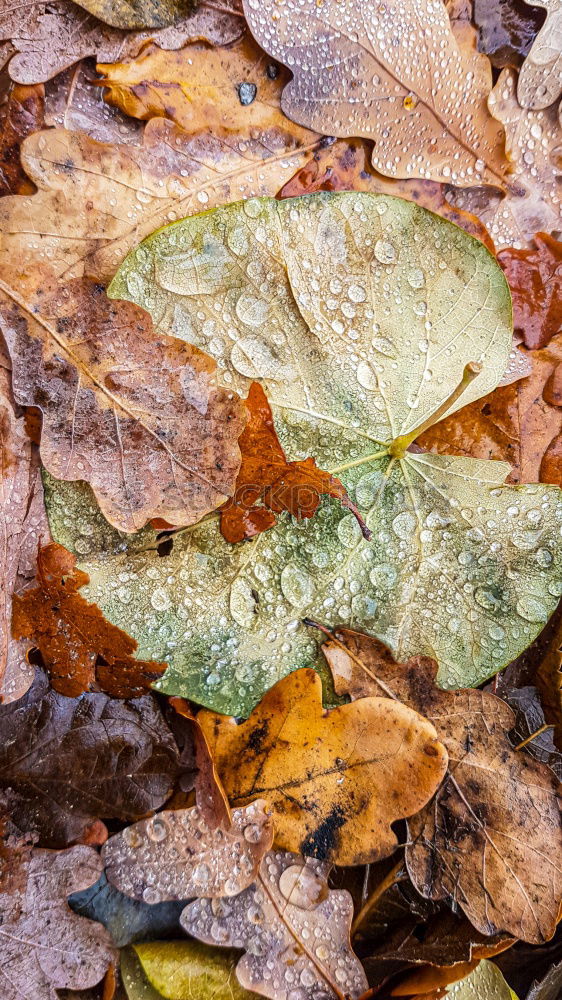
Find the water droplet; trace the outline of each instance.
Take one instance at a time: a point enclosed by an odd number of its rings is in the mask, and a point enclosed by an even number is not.
[[[348,548],[353,548],[362,540],[362,534],[358,523],[354,515],[350,514],[344,516],[339,522],[337,528],[337,534],[341,543]]]
[[[293,905],[306,910],[313,909],[328,896],[328,887],[310,866],[304,865],[291,865],[283,871],[279,879],[279,888],[285,899]]]
[[[250,824],[244,828],[243,835],[245,840],[250,843],[258,843],[261,838],[261,828],[256,824]]]
[[[254,623],[257,609],[257,605],[254,591],[247,580],[238,577],[234,582],[230,591],[229,605],[231,614],[235,621],[241,626],[245,628],[249,627]]]
[[[377,240],[374,249],[374,254],[378,261],[383,264],[388,265],[395,264],[397,257],[396,249],[393,244],[388,241],[382,240]]]
[[[416,518],[411,512],[405,511],[396,516],[392,522],[392,529],[397,536],[402,539],[410,539],[416,527]]]
[[[304,570],[295,564],[289,563],[283,568],[280,579],[281,590],[286,599],[295,607],[301,609],[309,605],[314,596],[315,590],[314,582],[309,574]]]
[[[531,596],[523,596],[517,601],[516,610],[519,615],[527,621],[534,623],[545,621],[548,616],[548,612],[543,602],[536,598]]]

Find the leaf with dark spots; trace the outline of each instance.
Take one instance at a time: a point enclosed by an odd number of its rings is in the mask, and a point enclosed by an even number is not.
[[[38,266],[34,275],[35,288],[28,298],[20,294],[17,287],[0,280],[0,321],[12,360],[14,396],[21,405],[38,407],[42,411],[41,457],[46,468],[60,479],[89,481],[105,517],[115,526],[130,533],[144,526],[150,518],[160,516],[177,526],[194,523],[230,496],[241,460],[237,442],[245,422],[245,408],[237,394],[213,385],[214,362],[189,344],[154,331],[149,314],[129,303],[109,301],[101,287],[86,279],[69,282],[61,289],[49,287],[50,274]]]
[[[148,695],[130,702],[114,701],[102,694],[86,694],[77,699],[67,698],[50,690],[45,675],[39,670],[29,692],[16,703],[0,707],[0,787],[13,789],[11,816],[21,830],[37,831],[44,846],[61,847],[79,838],[94,818],[134,820],[163,804],[171,793],[178,770],[178,750],[153,697]]]
[[[76,558],[62,546],[52,543],[39,550],[37,561],[37,586],[13,597],[12,631],[15,639],[37,647],[40,651],[54,690],[73,698],[86,691],[101,690],[115,698],[134,698],[144,694],[166,669],[166,664],[135,659],[134,652],[138,644],[124,632],[106,620],[97,606],[87,601],[78,591],[88,583],[88,575],[76,569]]]
[[[537,233],[534,238],[536,248],[524,250],[508,249],[502,251],[497,258],[507,277],[512,295],[514,310],[514,326],[528,348],[537,349],[547,346],[552,337],[562,330],[562,243],[545,233]]]
[[[12,83],[0,109],[0,195],[11,194],[30,194],[35,189],[20,163],[20,145],[26,136],[41,129],[44,123],[44,88],[41,84],[30,86]]]
[[[336,691],[361,701],[376,692],[401,701],[425,715],[434,725],[449,755],[449,770],[433,801],[409,821],[410,842],[406,849],[407,869],[418,891],[432,899],[443,899],[462,909],[481,934],[491,935],[503,931],[538,945],[554,934],[562,896],[562,832],[559,819],[558,782],[550,769],[521,750],[513,750],[507,735],[515,720],[510,707],[493,695],[477,690],[442,691],[435,684],[436,662],[420,655],[400,665],[381,641],[345,628],[338,628],[322,647],[333,674]]]
[[[320,678],[315,671],[303,668],[288,675],[267,692],[246,723],[203,710],[196,716],[206,736],[227,794],[232,805],[242,805],[261,795],[274,807],[276,845],[281,848],[298,850],[321,859],[347,865],[367,863],[394,851],[397,841],[390,825],[397,819],[412,815],[426,803],[438,786],[446,768],[446,754],[431,725],[410,709],[377,697],[326,712],[322,711]]]
[[[313,458],[288,463],[276,433],[271,409],[262,386],[256,382],[252,382],[245,402],[249,415],[247,424],[239,440],[242,462],[235,486],[233,497],[220,511],[220,530],[225,540],[235,543],[255,536],[277,523],[276,514],[286,511],[299,520],[312,517],[317,511],[322,495],[327,495],[338,499],[354,513],[366,538],[370,534],[357,509],[348,498],[345,488],[338,478],[318,468]]]

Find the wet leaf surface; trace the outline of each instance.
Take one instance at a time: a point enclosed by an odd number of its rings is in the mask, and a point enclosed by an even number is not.
[[[34,189],[33,184],[28,179],[21,165],[20,158],[20,144],[26,136],[38,130],[43,126],[44,110],[44,89],[42,85],[28,86],[17,84],[12,84],[0,109],[0,195],[11,194],[30,194]]]
[[[493,65],[501,68],[506,66],[519,67],[523,59],[528,53],[537,32],[544,22],[544,13],[536,6],[531,6],[523,0],[473,0],[473,17],[479,32],[478,43],[479,50],[487,54],[490,58]]]
[[[534,41],[524,63],[519,76],[517,92],[518,101],[525,108],[541,109],[546,108],[555,102],[562,92],[562,6],[559,0],[533,0],[532,6],[546,9],[546,20]]]
[[[159,941],[137,945],[134,950],[148,981],[165,1000],[210,1000],[223,996],[231,1000],[251,1000],[255,996],[239,985],[236,978],[235,969],[240,953],[211,948],[194,941]]]
[[[408,871],[419,892],[433,899],[447,899],[463,910],[480,933],[488,935],[503,931],[532,943],[542,943],[554,935],[562,894],[560,863],[562,844],[557,793],[559,785],[550,769],[522,751],[513,750],[506,734],[514,725],[513,711],[497,697],[477,690],[441,691],[434,685],[435,663],[428,658],[416,657],[404,664],[396,663],[386,646],[360,633],[341,628],[322,647],[331,668],[337,692],[358,699],[383,692],[402,700],[432,721],[449,754],[449,772],[433,801],[408,823],[411,842],[406,849]],[[545,881],[545,865],[550,873]]]
[[[475,995],[481,1000],[519,1000],[509,987],[499,970],[492,962],[482,961],[473,972],[463,980],[454,984],[447,989],[447,996],[457,1000],[474,1000]]]
[[[47,82],[45,86],[45,124],[58,128],[64,128],[70,131],[81,131],[97,141],[107,143],[142,145],[144,127],[144,123],[131,119],[116,108],[108,105],[103,98],[103,88],[96,83],[100,78],[95,69],[95,61],[86,58]]]
[[[105,23],[123,29],[148,28],[152,27],[161,28],[175,23],[187,14],[192,12],[196,6],[195,0],[110,0],[76,0],[78,5]]]
[[[266,694],[245,724],[204,711],[197,715],[231,804],[244,804],[259,795],[267,800],[274,809],[275,846],[344,865],[366,864],[392,853],[398,843],[390,825],[398,819],[414,814],[431,798],[440,783],[447,767],[447,757],[432,728],[424,719],[403,706],[380,698],[364,699],[355,705],[344,705],[329,712],[322,711],[320,677],[312,670],[297,670],[281,681]]]
[[[116,947],[122,948],[134,942],[162,938],[171,937],[177,933],[178,920],[186,901],[170,901],[152,905],[132,899],[120,892],[108,883],[104,873],[94,885],[69,896],[69,905],[77,914],[103,924],[109,932]]]
[[[178,749],[152,695],[128,702],[115,701],[102,694],[87,694],[77,699],[67,698],[50,690],[45,674],[38,670],[31,690],[16,703],[0,707],[1,756],[0,761],[0,786],[16,789],[11,818],[24,830],[37,830],[44,846],[61,847],[78,838],[95,817],[116,818],[132,821],[163,804],[170,795],[178,770]]]
[[[509,283],[514,306],[514,330],[521,334],[527,347],[533,349],[545,347],[556,333],[560,332],[562,325],[562,243],[543,233],[537,233],[534,238],[536,249],[520,250],[506,249],[497,256]]]

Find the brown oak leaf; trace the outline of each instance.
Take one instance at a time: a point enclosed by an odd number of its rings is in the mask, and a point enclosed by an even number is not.
[[[508,280],[513,300],[515,330],[522,336],[527,348],[538,349],[547,346],[552,337],[562,329],[562,243],[545,233],[537,233],[534,238],[536,249],[518,250],[509,248],[498,254],[498,260]]]
[[[507,735],[514,722],[514,714],[504,702],[489,693],[471,689],[444,691],[435,686],[436,662],[420,655],[403,664],[396,662],[388,648],[378,640],[346,628],[337,628],[322,648],[331,669],[337,693],[351,695],[356,705],[376,692],[409,705],[432,721],[449,755],[449,770],[433,801],[408,821],[411,842],[406,849],[407,868],[417,890],[430,899],[446,899],[462,909],[480,933],[491,935],[503,931],[538,945],[554,935],[562,897],[562,833],[559,816],[558,781],[547,766],[512,748]]]
[[[23,170],[20,160],[20,145],[25,137],[41,129],[44,124],[44,88],[41,84],[30,86],[12,83],[0,111],[0,195],[10,194],[30,194],[35,189]]]

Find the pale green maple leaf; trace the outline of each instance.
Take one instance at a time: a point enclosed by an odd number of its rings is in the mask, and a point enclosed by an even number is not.
[[[477,685],[516,657],[540,631],[562,595],[562,492],[546,485],[504,486],[507,464],[404,451],[423,427],[494,389],[503,374],[511,346],[511,305],[508,287],[499,266],[483,245],[455,226],[409,202],[385,196],[339,192],[283,201],[256,198],[184,220],[155,233],[128,256],[109,289],[113,297],[129,298],[149,310],[156,325],[199,346],[216,357],[220,382],[245,394],[251,379],[260,379],[270,399],[280,440],[291,460],[313,455],[320,466],[339,475],[373,533],[365,540],[354,517],[336,501],[325,500],[314,518],[299,523],[283,514],[276,526],[250,542],[232,546],[221,537],[216,514],[177,535],[170,555],[160,558],[149,535],[122,537],[102,523],[86,493],[72,484],[49,484],[50,519],[56,539],[74,549],[92,580],[86,591],[110,619],[139,640],[139,656],[167,660],[170,667],[158,687],[233,715],[245,715],[275,681],[292,670],[319,662],[315,633],[301,622],[304,615],[330,625],[342,622],[386,640],[400,659],[423,652],[439,660],[439,682],[446,687]]]

